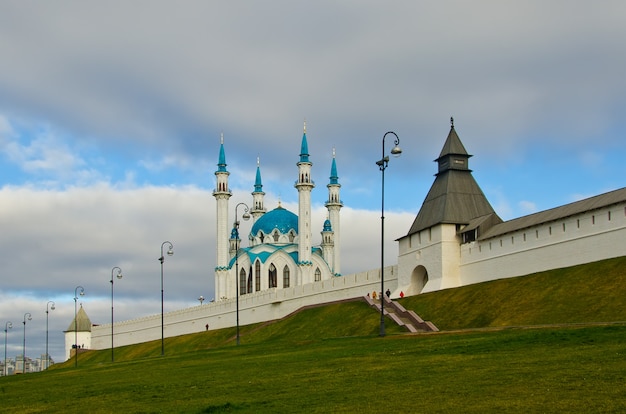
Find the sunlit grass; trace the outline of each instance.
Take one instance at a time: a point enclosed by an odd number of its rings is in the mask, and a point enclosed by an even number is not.
[[[509,325],[568,324],[558,327],[458,331],[451,333],[409,335],[387,321],[387,337],[378,337],[379,314],[360,301],[307,309],[278,322],[241,327],[241,346],[235,346],[235,328],[205,332],[165,339],[166,356],[161,356],[160,340],[116,349],[116,363],[110,363],[110,350],[81,353],[77,369],[71,361],[44,372],[0,378],[0,412],[21,413],[232,413],[320,413],[389,412],[393,413],[578,412],[626,412],[626,323],[579,326],[570,323],[625,321],[622,294],[625,287],[623,274],[624,258],[582,267],[497,282],[446,291],[405,299],[402,303],[438,325],[450,329]],[[585,309],[592,309],[596,318],[587,316]]]

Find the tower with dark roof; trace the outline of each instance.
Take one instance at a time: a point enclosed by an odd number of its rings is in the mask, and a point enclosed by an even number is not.
[[[469,156],[454,127],[453,119],[451,117],[451,128],[439,156],[435,161],[438,165],[438,173],[415,219],[407,234],[399,239],[399,256],[398,261],[400,278],[398,289],[409,295],[420,293],[428,283],[428,290],[435,290],[457,286],[459,282],[460,246],[463,238],[474,237],[491,226],[502,221],[497,215],[472,175],[472,171],[469,167]]]

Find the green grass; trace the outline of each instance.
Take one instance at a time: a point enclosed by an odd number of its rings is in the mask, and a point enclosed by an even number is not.
[[[306,309],[278,322],[241,327],[241,346],[235,346],[235,328],[165,339],[166,355],[160,356],[160,341],[115,349],[116,363],[110,363],[110,350],[81,353],[78,368],[71,362],[56,365],[46,372],[0,378],[0,412],[23,413],[262,413],[342,413],[386,411],[392,413],[426,412],[430,413],[541,412],[625,412],[626,404],[626,323],[587,324],[531,328],[504,328],[410,335],[388,322],[386,338],[378,337],[379,315],[359,301]],[[510,325],[566,324],[625,320],[623,303],[625,258],[620,258],[580,267],[543,274],[482,284],[482,294],[473,286],[403,299],[404,307],[433,313],[420,315],[448,329]],[[589,317],[584,310],[566,309],[580,303],[598,317]],[[584,295],[573,291],[593,287]]]
[[[404,298],[400,302],[405,308],[413,310],[425,320],[430,320],[439,328],[443,330],[490,327],[601,322],[626,321],[626,256],[573,267],[542,272],[526,276],[493,281]]]

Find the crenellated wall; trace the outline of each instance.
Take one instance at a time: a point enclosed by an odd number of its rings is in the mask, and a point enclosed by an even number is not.
[[[502,278],[520,276],[546,270],[577,265],[626,255],[626,205],[618,204],[530,227],[484,240],[461,244],[460,284],[464,285]]]

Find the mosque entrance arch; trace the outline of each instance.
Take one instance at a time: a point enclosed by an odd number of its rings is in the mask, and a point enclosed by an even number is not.
[[[408,294],[413,295],[421,293],[423,289],[428,281],[428,274],[427,269],[422,265],[418,265],[420,266],[415,267],[411,275],[411,292],[408,292]]]

